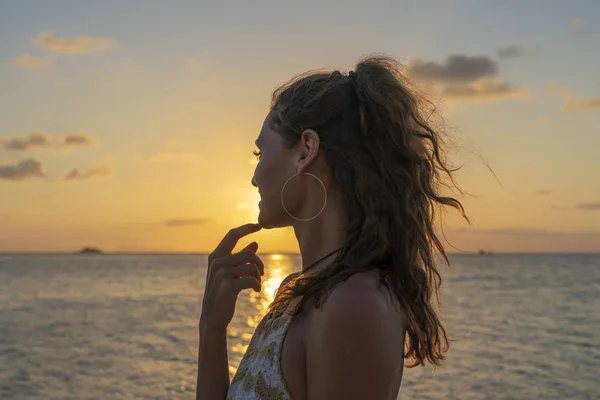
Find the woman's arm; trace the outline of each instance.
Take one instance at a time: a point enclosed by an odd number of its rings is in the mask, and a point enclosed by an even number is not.
[[[230,383],[227,350],[226,329],[212,329],[201,324],[199,330],[198,374],[197,378],[196,395],[196,400],[225,400]]]
[[[256,242],[249,243],[241,252],[231,254],[234,248],[241,237],[262,229],[259,224],[246,224],[230,230],[217,247],[208,257],[207,275],[199,326],[198,372],[197,380],[196,393],[196,400],[224,400],[230,385],[226,334],[227,328],[233,317],[238,296],[241,290],[251,288],[258,292],[261,290],[261,277],[264,273],[264,264],[256,254],[258,247]]]
[[[321,308],[314,310],[308,330],[306,353],[307,381],[307,400],[351,400],[355,399],[386,400],[397,398],[404,361],[403,357],[405,326],[405,321],[395,310],[384,294],[360,278],[351,277],[333,290]]]

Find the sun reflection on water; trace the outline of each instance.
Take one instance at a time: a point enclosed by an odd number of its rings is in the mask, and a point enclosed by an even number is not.
[[[259,320],[263,317],[274,298],[276,291],[285,277],[292,272],[293,268],[291,257],[281,254],[271,254],[263,259],[265,266],[265,274],[262,278],[262,288],[261,292],[251,292],[249,301],[256,307]]]
[[[286,277],[294,271],[293,257],[288,255],[278,254],[269,254],[271,255],[261,256],[265,266],[265,274],[262,278],[262,289],[259,293],[252,290],[246,292],[248,296],[243,296],[239,304],[238,309],[240,313],[236,315],[229,328],[230,351],[230,379],[232,379],[237,368],[250,343],[251,339],[256,327],[262,318],[265,316],[269,306],[274,299],[275,293],[283,280]]]

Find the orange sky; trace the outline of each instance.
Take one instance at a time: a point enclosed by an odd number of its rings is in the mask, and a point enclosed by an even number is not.
[[[361,55],[382,51],[401,59],[421,87],[433,90],[458,147],[450,160],[465,167],[457,174],[461,187],[476,197],[460,197],[474,225],[470,228],[450,210],[444,228],[449,252],[489,249],[499,252],[600,252],[600,79],[600,54],[595,50],[600,34],[599,23],[585,18],[600,13],[599,5],[561,4],[539,19],[536,7],[524,4],[517,18],[511,8],[499,3],[475,6],[460,2],[440,2],[438,6],[386,4],[340,8],[324,7],[318,15],[309,12],[309,3],[276,8],[265,4],[227,6],[147,4],[142,15],[134,5],[85,4],[76,6],[11,4],[0,15],[0,157],[0,251],[73,251],[85,246],[97,246],[107,251],[210,252],[229,228],[256,220],[258,195],[250,182],[254,167],[254,142],[268,108],[272,89],[295,74],[319,67],[350,69]],[[256,239],[264,252],[297,252],[292,228],[257,233],[243,243]],[[421,29],[424,20],[437,29]],[[363,30],[349,29],[359,23]]]

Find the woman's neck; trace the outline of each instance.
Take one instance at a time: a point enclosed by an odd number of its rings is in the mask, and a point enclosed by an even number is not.
[[[293,226],[300,250],[303,266],[310,266],[329,253],[342,247],[346,240],[347,220],[345,213],[339,203],[333,199],[328,199],[328,203],[322,213],[315,219],[308,221],[297,221]],[[318,263],[311,270],[321,269],[325,265],[335,258],[336,252]]]

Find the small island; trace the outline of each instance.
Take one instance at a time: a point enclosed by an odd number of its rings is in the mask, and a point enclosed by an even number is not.
[[[84,248],[77,252],[75,253],[78,254],[104,254],[102,251],[96,248],[90,247],[84,247]]]

